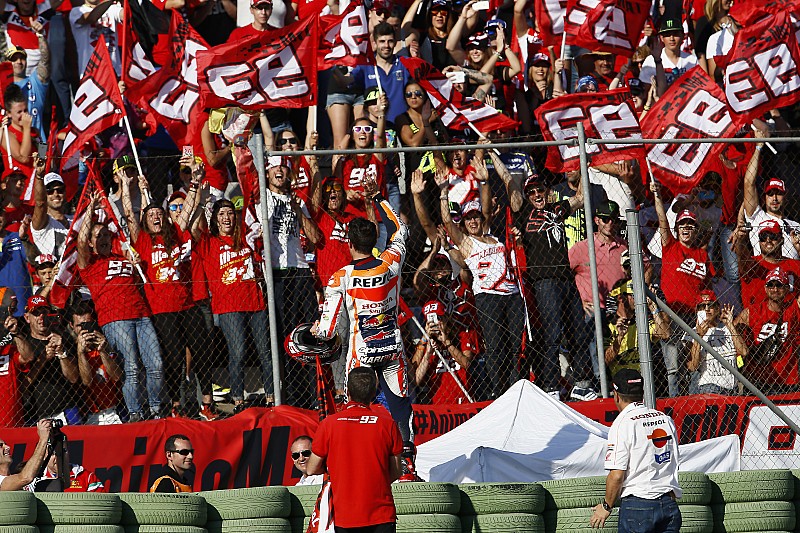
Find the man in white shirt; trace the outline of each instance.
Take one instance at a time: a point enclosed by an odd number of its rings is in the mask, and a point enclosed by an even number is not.
[[[307,470],[308,459],[311,455],[312,441],[311,437],[306,435],[301,435],[292,442],[290,449],[291,456],[295,467],[303,474],[297,483],[296,486],[315,485],[321,485],[323,481],[323,475],[319,474],[315,475],[308,475]]]
[[[45,163],[43,159],[34,157],[36,172],[34,186],[34,195],[35,205],[31,223],[31,234],[34,242],[42,254],[52,255],[57,258],[61,257],[65,249],[66,239],[73,217],[66,214],[67,208],[66,188],[63,178],[55,172],[44,173]]]
[[[662,24],[658,39],[662,46],[655,46],[651,55],[645,59],[640,71],[639,79],[645,86],[644,94],[648,93],[653,78],[657,78],[659,64],[663,69],[667,86],[697,64],[696,56],[681,50],[681,46],[684,40],[684,32],[680,20],[666,19]],[[658,94],[663,94],[665,87]]]
[[[52,420],[48,419],[43,419],[38,422],[37,427],[38,442],[33,453],[20,473],[16,474],[10,474],[10,470],[12,463],[11,447],[0,438],[0,491],[12,491],[21,490],[27,485],[31,483],[43,468],[47,456],[48,444],[52,426]]]
[[[109,0],[88,0],[83,4],[70,10],[69,19],[78,55],[78,74],[82,77],[84,71],[94,50],[94,46],[101,34],[104,38],[115,72],[119,75],[121,71],[121,57],[119,52],[118,27],[123,22],[124,12],[122,4]]]
[[[592,528],[601,528],[612,513],[617,499],[621,499],[618,524],[619,533],[634,533],[628,523],[639,524],[635,533],[679,533],[681,526],[681,514],[675,499],[681,497],[682,492],[678,484],[678,467],[679,463],[678,444],[674,422],[668,415],[647,407],[642,403],[644,390],[642,376],[637,370],[624,368],[613,376],[613,396],[615,404],[620,412],[609,430],[605,464],[607,474],[605,500],[593,508],[590,524]]]

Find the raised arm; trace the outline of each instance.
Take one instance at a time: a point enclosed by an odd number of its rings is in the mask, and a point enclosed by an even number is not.
[[[45,160],[38,157],[38,154],[34,154],[34,161],[35,172],[34,181],[34,211],[32,216],[31,227],[35,230],[41,230],[47,225],[48,219],[47,192],[44,184],[45,164]]]
[[[658,217],[659,227],[659,231],[661,235],[661,241],[662,249],[670,244],[674,238],[670,230],[669,224],[661,195],[661,184],[652,179],[650,185],[650,189],[654,197],[654,205]]]
[[[182,210],[177,223],[181,231],[185,231],[189,226],[190,222],[194,216],[198,206],[201,195],[201,190],[200,185],[205,175],[205,166],[202,162],[196,163],[193,156],[186,156],[190,161],[184,162],[183,157],[180,164],[188,166],[192,172],[192,176],[189,189],[188,189]]]
[[[476,0],[471,0],[463,6],[463,7],[460,15],[450,31],[446,43],[446,47],[456,64],[462,64],[466,58],[466,54],[461,45],[461,40],[469,19],[476,19],[477,13],[471,8]]]
[[[124,215],[127,220],[131,243],[136,243],[141,230],[140,221],[134,211],[131,198],[130,187],[133,178],[128,176],[124,171],[118,173]]]
[[[435,179],[440,191],[440,201],[441,217],[449,236],[465,258],[468,254],[462,249],[462,241],[465,245],[468,241],[458,224],[454,223],[450,215],[448,181],[447,175],[443,172],[437,171],[435,175]]]
[[[39,21],[34,18],[31,18],[31,27],[37,36],[38,42],[38,49],[40,53],[40,57],[36,71],[39,81],[43,84],[49,83],[50,77],[50,51],[44,29],[43,25]],[[50,142],[55,142],[54,140]]]
[[[52,423],[50,419],[42,419],[37,424],[38,441],[32,455],[28,460],[20,473],[7,476],[0,483],[0,491],[19,491],[32,482],[42,469],[47,456],[48,444]]]
[[[758,173],[761,151],[763,147],[763,143],[758,143],[749,162],[745,173],[743,191],[744,195],[743,204],[745,208],[745,213],[748,217],[752,217],[759,205],[759,197],[756,185],[756,181]],[[764,139],[769,137],[769,131],[766,124],[758,119],[752,122],[756,127],[754,131],[754,137]]]
[[[89,203],[84,214],[81,226],[78,233],[76,246],[78,255],[77,262],[79,268],[84,268],[89,264],[91,257],[91,250],[90,243],[95,209],[100,197],[100,192],[94,191],[91,195]]]
[[[401,39],[405,40],[408,37],[412,35],[416,37],[418,42],[420,38],[419,30],[413,27],[413,21],[417,11],[418,10],[422,0],[414,0],[406,12],[403,20],[401,24]]]
[[[517,212],[522,206],[524,200],[522,190],[518,180],[515,180],[497,153],[493,150],[489,150],[489,154],[497,173],[504,183],[508,192],[509,201],[512,211]]]
[[[413,197],[416,213],[420,224],[429,240],[433,243],[437,234],[436,227],[431,219],[425,204],[423,196],[425,189],[425,184],[423,172],[418,169],[412,173],[411,186],[411,190]]]

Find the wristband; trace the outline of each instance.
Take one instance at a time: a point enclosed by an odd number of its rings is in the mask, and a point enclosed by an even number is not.
[[[762,152],[763,145],[757,145],[756,147],[756,151],[760,152],[761,150]]]
[[[603,500],[601,506],[602,504],[603,509],[610,513],[612,512],[613,508],[613,506],[609,504],[604,500]]]
[[[60,354],[56,356],[59,360],[62,360],[67,358],[68,356],[66,352],[67,351],[65,351]]]

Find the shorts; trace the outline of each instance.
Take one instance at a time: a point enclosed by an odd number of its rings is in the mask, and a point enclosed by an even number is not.
[[[327,110],[331,105],[338,104],[343,104],[353,106],[359,106],[364,104],[364,98],[363,94],[332,93],[327,95],[326,108]]]
[[[381,373],[391,393],[400,398],[406,398],[408,395],[408,383],[405,358],[402,354],[398,354],[399,356],[395,359],[384,362],[372,364],[365,364],[355,357],[348,357],[347,366],[347,375],[352,369],[364,366],[372,368],[377,372]]]

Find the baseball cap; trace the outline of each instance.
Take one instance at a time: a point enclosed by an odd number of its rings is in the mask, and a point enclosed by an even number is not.
[[[252,8],[262,4],[267,4],[272,5],[272,1],[270,0],[251,0],[250,4]]]
[[[788,285],[789,281],[788,279],[788,275],[785,270],[784,270],[779,267],[777,267],[769,273],[765,280],[765,284],[774,281],[779,281],[783,285]]]
[[[478,200],[472,200],[462,205],[462,217],[466,217],[469,214],[473,212],[477,212],[482,215],[481,205]]]
[[[759,230],[759,235],[766,232],[768,233],[781,234],[783,230],[779,222],[772,219],[770,219],[765,221],[760,225]]]
[[[178,190],[178,191],[173,192],[167,201],[167,205],[171,203],[177,199],[181,199],[185,200],[186,198],[186,193],[182,191]]]
[[[577,87],[578,92],[584,91],[591,86],[597,91],[599,87],[594,77],[590,76],[583,76],[578,80]]]
[[[544,63],[546,63],[549,67],[551,64],[550,58],[547,54],[539,52],[541,53],[537,53],[533,56],[531,64]]]
[[[15,46],[16,45],[12,45],[7,48],[7,50],[5,54],[7,59],[10,60],[13,56],[17,54],[21,54],[25,57],[27,57],[27,53],[24,48]]]
[[[717,298],[715,293],[711,290],[704,290],[699,293],[696,305],[699,305],[705,303],[712,303],[717,302]]]
[[[423,308],[423,316],[427,317],[432,314],[434,314],[439,317],[445,316],[445,307],[439,300],[433,300],[426,303]]]
[[[535,185],[539,184],[545,186],[544,182],[541,177],[537,174],[533,174],[527,178],[526,178],[523,189],[527,195],[529,188]]]
[[[113,166],[113,171],[115,174],[120,171],[126,168],[136,168],[135,159],[130,155],[124,155],[115,159]]]
[[[451,8],[450,2],[447,0],[434,0],[431,4],[430,11],[439,10],[450,10]]]
[[[690,220],[696,224],[697,222],[697,217],[691,210],[685,209],[680,212],[676,220],[676,224],[680,224],[683,220]]]
[[[778,189],[781,193],[785,193],[785,186],[783,180],[776,178],[770,178],[764,188],[764,192],[767,192],[773,189]]]
[[[57,259],[53,255],[49,254],[39,254],[34,260],[35,268],[39,269],[48,264],[55,266]]]
[[[613,377],[613,384],[614,390],[620,394],[634,396],[643,395],[644,391],[643,383],[643,379],[640,373],[636,370],[628,368],[623,368],[616,373]]]
[[[680,19],[676,19],[668,18],[663,21],[659,30],[659,34],[672,32],[679,31],[683,34],[683,29],[682,24]]]
[[[476,48],[485,49],[489,44],[489,39],[487,34],[483,32],[479,32],[470,36],[467,41],[465,49]]]
[[[371,105],[368,103],[377,102],[379,98],[380,92],[377,87],[373,87],[366,90],[364,96],[364,105]]]
[[[63,178],[58,174],[54,172],[50,172],[45,174],[43,179],[45,187],[48,187],[52,184],[57,183],[64,184]]]
[[[644,93],[644,88],[641,81],[636,78],[627,81],[631,93],[634,95],[640,95]]]
[[[25,310],[26,312],[30,312],[36,309],[43,308],[50,308],[50,305],[46,299],[41,296],[36,295],[29,297]]]
[[[609,294],[611,297],[615,298],[621,295],[626,294],[634,294],[632,287],[632,280],[629,280],[621,284],[612,290]]]
[[[607,200],[609,201],[601,202],[595,209],[595,216],[602,217],[619,217],[619,206],[615,201]]]
[[[393,3],[389,0],[373,0],[370,9],[373,10],[382,10],[391,11],[393,7]]]

